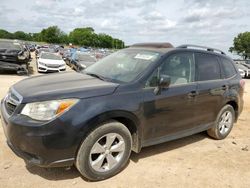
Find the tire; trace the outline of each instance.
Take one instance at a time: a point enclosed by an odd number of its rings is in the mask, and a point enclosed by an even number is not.
[[[75,165],[79,172],[86,178],[92,181],[104,180],[113,176],[120,172],[126,165],[128,161],[131,152],[132,140],[131,135],[129,131],[126,126],[116,121],[111,121],[113,122],[108,122],[100,126],[90,133],[85,139],[81,145],[78,151],[76,158]]]
[[[211,129],[207,130],[208,135],[215,139],[219,140],[223,139],[227,137],[231,131],[232,130],[235,119],[235,113],[234,108],[230,105],[225,105],[220,111],[216,119],[216,120],[215,124]]]

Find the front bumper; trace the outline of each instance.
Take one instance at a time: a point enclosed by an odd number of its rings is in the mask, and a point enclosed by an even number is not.
[[[59,68],[54,68],[41,65],[38,63],[38,71],[41,72],[56,72],[65,71],[66,70],[66,66],[65,65],[63,66],[57,67]]]
[[[7,62],[1,61],[0,62],[0,69],[5,70],[11,70],[16,71],[21,69],[25,69],[27,67],[27,63],[19,63],[21,64]]]
[[[5,108],[4,99],[1,102],[1,120],[3,129],[7,139],[7,143],[14,153],[25,160],[27,162],[38,166],[45,167],[54,167],[69,166],[73,165],[75,158],[75,154],[77,150],[77,145],[75,141],[75,138],[77,134],[77,131],[66,125],[60,120],[56,120],[44,123],[39,122],[22,115],[14,113],[10,116]],[[18,108],[15,110],[18,111]]]

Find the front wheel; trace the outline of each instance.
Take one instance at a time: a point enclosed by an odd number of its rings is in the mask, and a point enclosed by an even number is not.
[[[96,181],[106,179],[113,176],[119,172],[124,168],[128,161],[131,151],[132,140],[131,135],[129,131],[126,126],[118,122],[114,121],[113,122],[109,122],[102,125],[97,128],[86,137],[79,149],[77,154],[76,161],[75,165],[79,172],[85,177],[90,180]]]
[[[234,121],[235,121],[235,113],[234,108],[230,105],[225,105],[221,110],[218,115],[214,126],[210,129],[207,131],[208,135],[214,138],[219,140],[223,139],[228,136],[232,129]]]

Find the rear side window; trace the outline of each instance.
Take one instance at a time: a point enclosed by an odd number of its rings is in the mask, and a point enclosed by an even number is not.
[[[221,77],[221,73],[219,63],[216,56],[211,55],[209,54],[197,53],[196,56],[196,64],[197,68],[196,80],[198,81],[215,80],[220,79]]]
[[[223,58],[221,58],[221,62],[223,70],[223,71],[225,78],[229,78],[233,76],[237,73],[235,69],[235,68],[230,60]]]

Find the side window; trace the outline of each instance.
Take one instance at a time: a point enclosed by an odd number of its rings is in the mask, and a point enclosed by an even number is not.
[[[179,53],[172,55],[169,57],[155,70],[146,83],[146,87],[156,87],[158,81],[160,77],[160,75],[166,75],[170,77],[171,79],[171,84],[169,85],[176,85],[189,83],[194,81],[195,73],[194,55],[193,53],[189,53],[183,52],[185,53]]]
[[[216,56],[211,55],[209,54],[197,53],[196,56],[197,77],[197,81],[215,80],[222,78],[221,77],[221,73],[219,63]]]
[[[229,78],[233,76],[237,73],[234,66],[233,65],[231,61],[225,58],[221,58],[221,62],[223,70],[225,77],[225,78]]]

